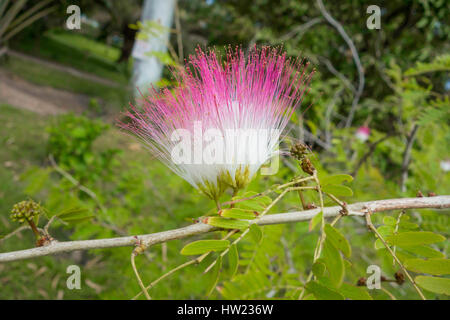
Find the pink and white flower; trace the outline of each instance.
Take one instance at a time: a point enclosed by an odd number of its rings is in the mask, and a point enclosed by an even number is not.
[[[205,53],[199,49],[182,70],[175,71],[174,75],[180,85],[172,91],[166,88],[159,91],[152,89],[149,96],[144,99],[142,109],[134,107],[126,113],[129,122],[120,124],[120,126],[141,139],[147,148],[177,174],[215,200],[228,187],[239,189],[245,186],[263,164],[278,154],[278,142],[281,134],[292,114],[300,105],[308,87],[312,74],[306,72],[308,64],[298,59],[292,61],[277,49],[264,48],[251,50],[246,58],[242,50],[227,50],[225,59],[221,59],[213,49]],[[212,150],[214,161],[204,161],[206,155]],[[181,159],[174,159],[174,155],[181,155]]]
[[[357,139],[361,141],[362,142],[364,142],[368,140],[370,136],[370,128],[367,126],[362,126],[358,128],[355,135]]]

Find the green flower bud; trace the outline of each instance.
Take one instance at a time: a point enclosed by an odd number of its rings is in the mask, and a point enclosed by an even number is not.
[[[14,205],[11,211],[11,215],[10,216],[11,220],[20,222],[21,223],[31,220],[35,217],[41,215],[39,214],[43,213],[43,209],[40,204],[32,200],[25,200],[27,201],[22,201]]]

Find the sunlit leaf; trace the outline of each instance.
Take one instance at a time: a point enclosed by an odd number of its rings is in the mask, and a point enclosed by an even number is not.
[[[440,294],[450,295],[450,279],[448,278],[435,277],[427,276],[417,276],[415,279],[416,284],[420,286],[422,288],[429,291]]]
[[[441,275],[450,274],[450,259],[430,259],[426,260],[422,259],[409,259],[404,262],[405,268],[414,272],[420,273],[424,273],[434,275]]]
[[[322,191],[333,195],[336,196],[351,196],[354,194],[353,193],[352,189],[346,186],[340,185],[326,185],[322,187]]]
[[[446,239],[443,236],[432,232],[424,231],[419,231],[417,232],[406,232],[400,233],[387,237],[386,240],[390,245],[396,245],[401,247],[423,245],[435,243],[444,241]]]
[[[428,246],[423,245],[421,246],[414,246],[410,247],[406,246],[402,248],[407,251],[418,255],[427,258],[444,258],[445,256],[443,253]]]

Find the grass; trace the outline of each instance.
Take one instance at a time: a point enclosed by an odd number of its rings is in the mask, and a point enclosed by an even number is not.
[[[21,52],[69,66],[82,71],[88,72],[107,79],[123,84],[127,84],[129,76],[130,64],[118,64],[116,61],[119,54],[119,49],[107,45],[88,38],[80,34],[57,29],[47,31],[42,37],[34,37],[24,34],[17,40],[11,43],[12,48]]]
[[[98,151],[104,148],[117,148],[124,151],[119,158],[121,163],[118,174],[125,173],[123,182],[126,193],[122,196],[129,198],[127,206],[135,202],[137,212],[128,212],[129,206],[122,209],[112,202],[110,213],[112,219],[117,219],[118,226],[130,225],[129,234],[137,234],[174,228],[186,223],[184,218],[196,216],[210,203],[199,195],[192,194],[192,188],[148,155],[144,149],[136,149],[136,140],[113,128],[104,132],[95,144],[94,149]],[[83,261],[103,257],[102,267],[84,268],[84,262],[76,261],[76,255],[64,255],[39,258],[24,262],[20,261],[0,266],[0,273],[8,275],[0,279],[0,299],[20,298],[24,299],[55,298],[60,291],[64,291],[64,298],[74,299],[115,298],[129,298],[135,295],[138,290],[128,264],[129,248],[120,248],[116,250],[107,250],[83,253]],[[46,167],[46,146],[48,138],[45,128],[56,120],[56,116],[43,116],[0,103],[0,121],[4,124],[0,128],[2,146],[0,153],[0,235],[7,234],[19,226],[7,219],[13,204],[28,198],[26,192],[27,182],[21,179],[24,173],[33,167]],[[158,294],[162,297],[172,296],[174,283],[180,289],[174,290],[178,298],[194,293],[196,297],[201,297],[206,279],[198,272],[196,276],[183,280],[176,277],[170,282],[166,282],[159,286]],[[65,286],[65,268],[72,264],[79,264],[83,266],[83,277],[101,285],[104,289],[100,295],[83,282],[81,290],[67,290]],[[162,273],[160,257],[158,247],[149,253],[155,257],[150,261],[140,258],[136,261],[144,273],[146,282]],[[0,251],[10,251],[29,248],[34,241],[31,233],[26,230],[17,237],[9,239],[0,245]],[[183,263],[186,258],[178,254],[183,242],[175,242],[170,244],[168,253],[171,258],[171,264]],[[62,227],[52,229],[52,234],[61,241],[69,238],[75,230]],[[88,225],[78,229],[76,237],[85,238],[82,232],[91,232]],[[124,281],[119,277],[109,277],[114,272],[119,272],[131,281]],[[145,175],[145,186],[140,183],[135,183],[137,176]],[[35,270],[45,270],[38,278],[31,276]],[[47,185],[60,176],[56,175],[44,183]],[[103,188],[106,194],[107,187],[102,184]],[[141,210],[140,203],[145,203]],[[41,198],[32,197],[37,201]]]
[[[130,96],[128,90],[125,86],[116,88],[101,84],[71,75],[61,71],[51,69],[34,62],[16,57],[9,57],[3,67],[13,73],[18,75],[26,80],[39,85],[50,86],[56,88],[87,95],[93,98],[102,99],[118,109],[127,104]]]
[[[21,178],[22,174],[33,166],[43,165],[46,158],[46,148],[47,134],[45,128],[53,119],[53,117],[40,115],[8,105],[0,103],[0,139],[1,143],[0,158],[0,236],[19,227],[17,223],[11,222],[8,217],[13,204],[28,198],[24,191],[25,185]],[[25,262],[20,261],[0,266],[0,274],[6,275],[0,279],[0,299],[12,299],[17,296],[26,299],[54,299],[62,294],[65,299],[88,299],[96,296],[95,290],[84,285],[83,290],[66,290],[65,279],[60,276],[65,274],[67,266],[74,263],[71,256],[61,257],[43,257]],[[0,252],[29,248],[35,241],[30,230],[24,230],[19,235],[7,240],[0,245]],[[39,269],[41,273],[39,277],[32,277]],[[89,272],[84,275],[88,276]]]
[[[103,61],[108,64],[117,61],[120,55],[120,50],[115,47],[109,46],[72,31],[68,32],[64,30],[53,29],[48,31],[43,35],[50,39],[55,41],[65,46],[70,47],[77,50],[81,50],[91,55],[95,58]]]
[[[45,157],[45,148],[41,147],[45,144],[46,139],[45,128],[48,118],[4,104],[0,104],[0,120],[3,125],[0,128],[1,145],[0,152],[0,182],[0,212],[4,213],[9,211],[14,203],[23,199],[25,195],[22,192],[23,187],[19,179],[20,175],[31,165],[39,165]]]

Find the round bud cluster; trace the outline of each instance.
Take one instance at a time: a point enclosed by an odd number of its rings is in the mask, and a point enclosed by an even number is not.
[[[17,221],[21,223],[32,220],[35,216],[37,216],[42,213],[43,210],[41,206],[37,203],[32,200],[25,200],[27,201],[22,201],[14,205],[12,210],[11,213],[10,217],[13,221]]]
[[[298,143],[291,147],[291,148],[290,152],[292,156],[298,160],[299,160],[300,164],[301,167],[304,172],[310,175],[313,175],[315,170],[316,170],[311,162],[306,156],[306,155],[310,153],[310,149],[304,144],[300,143]]]
[[[304,144],[300,143],[298,143],[291,147],[290,152],[292,156],[298,160],[302,160],[305,156],[307,154],[310,152],[308,147]]]

